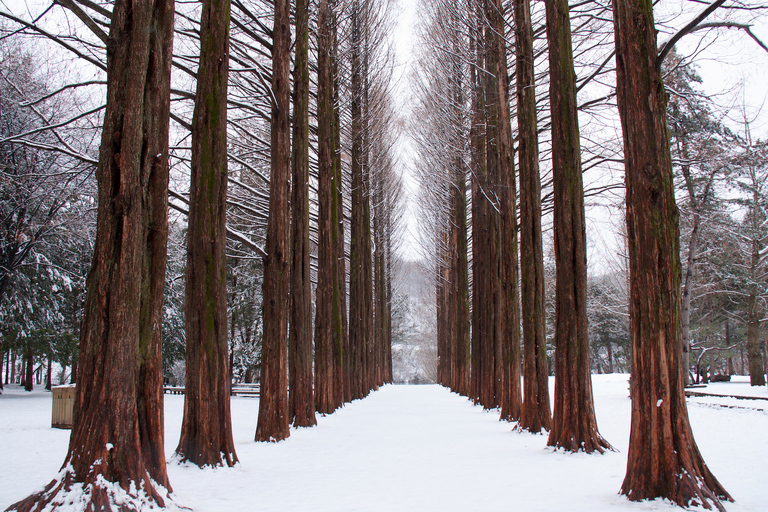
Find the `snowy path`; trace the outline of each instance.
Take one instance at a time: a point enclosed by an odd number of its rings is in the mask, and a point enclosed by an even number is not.
[[[332,512],[353,511],[409,512],[444,511],[631,511],[680,510],[665,503],[630,503],[617,494],[625,471],[629,418],[626,376],[594,376],[595,401],[600,431],[620,452],[596,455],[554,453],[545,448],[546,437],[512,432],[510,424],[499,422],[497,412],[487,412],[439,386],[388,386],[326,417],[320,417],[316,428],[292,430],[290,439],[277,444],[253,443],[259,400],[235,397],[232,402],[234,435],[240,463],[235,469],[203,469],[171,463],[169,471],[177,502],[196,511]],[[768,458],[768,412],[715,408],[702,404],[689,407],[696,438],[708,464],[737,500],[727,508],[730,512],[764,510],[765,462]],[[0,472],[0,510],[48,482],[58,470],[66,451],[68,432],[50,429],[50,395],[36,392],[33,396],[0,396],[0,453],[4,459]],[[166,396],[166,448],[170,457],[178,440],[183,404],[182,396]]]

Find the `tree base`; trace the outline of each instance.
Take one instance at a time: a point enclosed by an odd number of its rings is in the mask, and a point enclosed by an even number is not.
[[[108,481],[102,473],[93,472],[88,475],[85,481],[77,481],[76,476],[71,466],[67,466],[42,490],[8,507],[5,512],[38,512],[46,509],[53,510],[62,507],[86,511],[106,511],[135,512],[149,510],[188,510],[175,504],[170,497],[167,490],[150,479],[137,485],[131,480],[128,491],[118,483]]]
[[[708,510],[715,508],[721,512],[726,512],[722,501],[734,502],[732,498],[711,474],[704,477],[698,477],[681,470],[677,475],[677,480],[671,485],[665,485],[663,489],[655,488],[650,489],[642,487],[642,482],[633,482],[625,480],[620,493],[627,496],[628,500],[636,502],[661,498],[667,499],[681,507],[692,507],[701,506]]]
[[[564,439],[554,439],[551,431],[548,441],[548,446],[553,448],[555,451],[562,450],[573,453],[580,452],[589,454],[594,453],[604,454],[607,451],[617,451],[610,443],[597,433],[590,437],[579,441],[572,437]]]

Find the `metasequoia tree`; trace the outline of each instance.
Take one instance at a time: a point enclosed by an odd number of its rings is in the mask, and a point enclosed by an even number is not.
[[[290,0],[275,0],[274,7],[272,89],[273,99],[271,123],[270,184],[269,216],[264,263],[263,304],[263,325],[261,390],[257,428],[255,437],[256,441],[279,441],[289,436],[288,384],[287,367],[287,344],[289,308],[289,239],[290,217],[289,191],[290,185],[290,55]]]
[[[294,92],[291,203],[292,207],[291,234],[291,266],[290,307],[291,315],[289,337],[289,418],[294,426],[310,427],[316,424],[313,387],[312,348],[312,304],[310,274],[309,233],[309,45],[309,6],[307,0],[298,0],[295,11],[296,37],[294,77]]]
[[[227,91],[230,5],[229,0],[205,0],[202,10],[200,60],[197,76],[197,90],[192,125],[192,153],[185,299],[186,361],[186,392],[180,441],[176,451],[180,459],[202,466],[234,465],[237,461],[232,435],[230,405],[229,348],[227,338],[226,271],[225,250],[227,174]]]
[[[343,401],[343,390],[338,390],[336,363],[341,363],[336,356],[335,347],[339,347],[339,353],[343,353],[341,329],[341,305],[340,288],[346,282],[339,283],[337,265],[339,258],[343,261],[344,253],[338,254],[338,240],[339,234],[337,201],[340,188],[336,186],[334,146],[335,135],[334,86],[332,63],[333,29],[333,4],[327,0],[321,0],[318,9],[317,49],[318,85],[318,105],[317,109],[318,127],[318,265],[316,297],[314,377],[315,375],[315,405],[317,412],[324,414],[332,413]]]
[[[144,501],[164,507],[169,487],[163,449],[161,352],[158,315],[161,310],[167,234],[168,143],[170,96],[170,71],[174,5],[172,1],[133,4],[117,0],[112,13],[109,37],[97,29],[97,35],[107,44],[107,100],[97,174],[99,188],[95,253],[88,278],[84,318],[82,322],[74,425],[67,454],[61,473],[41,491],[11,506],[9,510],[38,510],[67,501],[69,491],[84,510],[140,509]]]
[[[518,274],[516,186],[509,107],[509,94],[507,74],[507,59],[504,12],[501,0],[490,0],[485,3],[487,68],[490,73],[486,100],[488,159],[489,172],[493,172],[495,193],[499,206],[498,231],[496,243],[498,247],[498,268],[494,270],[498,297],[495,322],[496,336],[496,400],[501,407],[501,419],[512,421],[519,419],[521,406],[520,367],[520,320]]]
[[[469,1],[469,54],[475,60],[474,65],[470,66],[470,87],[472,92],[471,103],[470,155],[472,239],[472,306],[471,329],[471,364],[470,397],[474,402],[492,407],[487,395],[489,378],[482,378],[494,370],[487,368],[489,361],[482,354],[482,349],[493,343],[492,320],[492,307],[487,283],[490,264],[487,253],[488,240],[487,229],[489,222],[488,217],[493,214],[487,201],[488,177],[486,155],[484,113],[485,97],[482,85],[484,63],[479,8]],[[490,386],[493,387],[492,377]]]
[[[556,267],[555,388],[553,420],[547,445],[572,451],[601,452],[611,447],[598,432],[593,403],[587,325],[587,265],[585,213],[575,81],[568,2],[564,0],[547,0],[545,4],[550,76],[550,101],[552,132],[552,149],[554,192],[554,238]]]
[[[352,3],[350,45],[351,99],[351,202],[352,208],[349,269],[350,279],[349,289],[350,297],[349,324],[351,388],[353,400],[367,395],[369,391],[367,354],[373,333],[373,312],[371,246],[371,226],[368,165],[365,141],[368,120],[365,116],[365,83],[367,79],[365,74],[368,55],[365,51],[365,25],[367,10],[367,2],[356,0]]]
[[[524,371],[523,402],[519,424],[520,428],[536,433],[549,429],[551,424],[545,325],[543,249],[541,221],[541,189],[538,158],[538,144],[533,45],[533,34],[529,0],[514,0],[514,9],[518,143],[518,153],[520,185],[520,261]]]
[[[330,59],[330,82],[332,89],[328,94],[332,99],[331,149],[332,163],[331,196],[331,239],[334,246],[332,259],[333,277],[333,322],[332,336],[333,341],[332,354],[334,381],[333,400],[336,408],[352,399],[349,324],[347,304],[347,273],[345,223],[346,215],[344,196],[349,193],[346,188],[342,164],[341,89],[341,71],[339,43],[339,25],[336,0],[329,0],[330,16],[328,20],[329,32],[328,36]]]
[[[620,492],[633,501],[660,498],[668,499],[682,506],[696,504],[723,509],[720,500],[731,498],[705,464],[694,440],[689,421],[685,399],[680,316],[680,267],[678,212],[675,202],[666,115],[666,96],[661,79],[652,4],[650,0],[613,1],[617,68],[617,94],[625,151],[627,226],[630,269],[630,300],[632,359],[632,376],[630,390],[632,410],[627,470]]]

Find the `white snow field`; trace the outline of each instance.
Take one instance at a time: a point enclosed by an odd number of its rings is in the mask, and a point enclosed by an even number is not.
[[[205,469],[169,462],[169,474],[176,503],[198,512],[220,511],[311,512],[376,511],[386,512],[467,511],[546,511],[571,512],[681,510],[663,501],[632,503],[618,494],[625,471],[630,411],[626,374],[593,376],[595,403],[600,431],[619,451],[599,455],[569,454],[547,450],[545,436],[513,432],[514,425],[498,421],[498,411],[487,411],[437,385],[387,386],[327,417],[318,417],[318,427],[292,430],[290,438],[280,443],[255,443],[253,439],[258,409],[258,399],[234,397],[232,401],[234,435],[240,463],[234,468]],[[765,498],[768,452],[768,401],[707,398],[690,398],[689,410],[696,440],[710,468],[737,501],[725,505],[728,511],[766,511]],[[51,429],[51,395],[43,391],[25,392],[11,385],[0,398],[0,510],[46,485],[57,474],[66,453],[70,431]],[[166,395],[166,451],[170,459],[178,442],[184,397]],[[708,388],[726,394],[751,394],[768,398],[768,390],[737,383],[719,383]]]

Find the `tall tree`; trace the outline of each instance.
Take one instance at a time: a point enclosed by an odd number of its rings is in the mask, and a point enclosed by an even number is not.
[[[365,115],[367,55],[365,51],[367,8],[366,2],[355,0],[352,5],[351,20],[351,92],[351,199],[352,209],[350,251],[350,294],[349,329],[351,386],[353,399],[365,397],[370,390],[370,378],[369,349],[372,343],[373,323],[372,271],[370,204],[368,169],[368,160],[366,142],[368,120]]]
[[[337,393],[334,354],[335,330],[340,328],[341,321],[336,266],[338,244],[333,234],[338,235],[338,228],[333,221],[337,219],[334,171],[334,138],[333,134],[334,116],[333,74],[331,56],[333,37],[331,6],[329,0],[321,0],[318,9],[317,49],[318,85],[318,247],[318,265],[316,295],[315,346],[315,406],[317,411],[323,414],[333,413],[337,405],[334,397]]]
[[[192,154],[185,299],[186,361],[186,394],[180,441],[176,451],[180,458],[202,466],[234,465],[237,461],[231,429],[229,351],[227,332],[226,272],[225,256],[227,173],[227,82],[228,72],[230,0],[206,0],[203,4],[201,19],[201,48],[192,131]]]
[[[289,417],[295,426],[308,427],[316,424],[313,385],[312,350],[312,305],[310,271],[309,228],[309,91],[310,87],[309,72],[309,6],[307,0],[298,0],[295,9],[296,38],[294,76],[294,93],[292,165],[291,278],[290,298],[291,316],[289,336]]]
[[[290,185],[290,55],[290,0],[275,0],[274,5],[274,18],[272,60],[272,90],[273,100],[271,121],[270,194],[264,272],[263,295],[264,299],[261,383],[261,392],[257,427],[255,437],[256,441],[279,441],[290,436],[289,425],[287,359],[287,344],[289,308],[289,239],[290,217],[289,191]]]
[[[587,323],[587,261],[585,211],[576,98],[576,88],[568,0],[546,0],[546,27],[549,52],[550,96],[554,193],[554,236],[556,267],[555,389],[553,421],[547,445],[572,451],[601,452],[611,447],[598,431],[593,402]]]
[[[472,93],[471,105],[470,154],[472,241],[472,297],[470,397],[474,403],[483,403],[483,389],[485,385],[482,351],[485,344],[492,343],[490,328],[492,316],[488,298],[487,279],[488,271],[486,229],[488,213],[486,194],[487,188],[487,170],[484,125],[483,121],[485,100],[482,84],[482,66],[483,60],[482,39],[480,35],[480,18],[476,4],[470,2],[469,15],[471,19],[469,26],[469,54],[476,60],[470,67],[470,81]]]
[[[630,304],[632,356],[632,379],[630,388],[632,411],[627,470],[621,490],[632,501],[665,498],[683,506],[699,503],[723,509],[719,499],[731,499],[705,464],[693,438],[685,403],[680,314],[680,265],[678,212],[675,202],[666,115],[666,99],[661,77],[652,4],[651,0],[613,1],[617,68],[617,96],[623,134],[626,190],[627,228],[630,269]]]
[[[151,319],[161,306],[163,293],[152,285],[164,279],[167,222],[164,226],[168,181],[168,135],[170,100],[170,73],[174,2],[136,3],[117,0],[112,13],[109,36],[98,33],[107,44],[107,100],[97,174],[99,188],[96,246],[88,282],[81,338],[74,425],[61,475],[41,491],[11,506],[9,510],[41,510],[49,504],[66,502],[71,489],[84,509],[140,508],[142,501],[164,506],[169,485],[162,447],[162,377],[156,374],[162,366],[155,360],[160,351],[154,344],[159,341],[159,321],[150,328],[141,324]],[[115,483],[125,495],[115,496]],[[82,488],[91,490],[83,496]]]
[[[519,427],[539,434],[543,428],[548,431],[551,425],[545,323],[543,249],[541,223],[541,189],[538,159],[538,142],[534,68],[533,36],[529,0],[514,0],[514,18],[516,49],[516,75],[519,173],[520,177],[521,288],[524,373],[524,395]]]
[[[489,0],[485,2],[486,34],[486,66],[490,74],[486,105],[489,173],[493,174],[494,195],[499,203],[499,215],[495,223],[498,231],[492,243],[497,244],[496,257],[498,262],[494,266],[494,297],[498,296],[497,316],[495,320],[497,332],[495,336],[497,348],[496,400],[501,407],[501,418],[510,421],[519,420],[521,404],[520,369],[520,320],[518,274],[516,186],[509,107],[508,69],[505,36],[504,9],[501,0]]]
[[[333,288],[333,358],[336,378],[334,390],[335,404],[338,408],[345,402],[352,400],[352,371],[347,300],[347,275],[345,233],[344,181],[342,175],[341,141],[340,80],[339,48],[338,31],[337,0],[329,0],[331,7],[331,72],[333,88],[333,116],[332,133],[333,177],[331,186],[332,202],[331,235],[335,247],[334,251],[333,266],[335,273]]]

